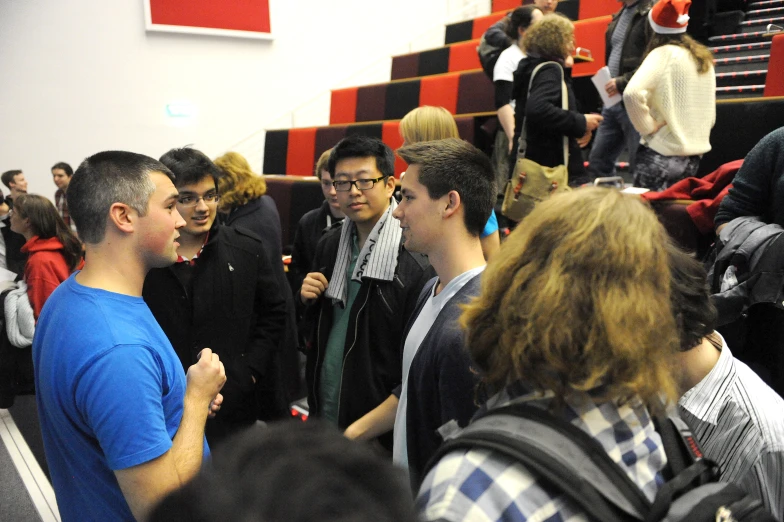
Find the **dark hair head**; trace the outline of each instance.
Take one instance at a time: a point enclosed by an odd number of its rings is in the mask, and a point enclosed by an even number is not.
[[[5,172],[0,176],[0,180],[6,187],[10,189],[10,183],[13,182],[15,176],[22,173],[22,170],[14,169],[16,170],[10,170]]]
[[[492,165],[488,157],[474,146],[460,139],[450,138],[441,140],[416,143],[398,149],[397,154],[410,165],[419,165],[419,183],[425,186],[431,199],[437,199],[454,190],[459,194],[464,210],[464,220],[466,228],[471,235],[479,236],[483,230],[493,208],[496,198],[496,190],[495,177]]]
[[[149,175],[155,172],[162,173],[174,181],[174,176],[170,170],[160,162],[150,157],[135,153],[122,151],[104,151],[96,154],[84,160],[74,174],[66,192],[66,197],[70,215],[77,227],[81,238],[86,244],[99,244],[104,238],[109,210],[114,203],[124,203],[143,216],[147,213],[149,200],[156,188]]]
[[[73,233],[63,220],[50,200],[39,195],[29,194],[22,194],[14,200],[14,211],[22,218],[29,219],[30,224],[33,234],[42,239],[57,238],[63,246],[63,254],[70,269],[74,271],[81,258],[81,244]]]
[[[50,170],[60,169],[64,171],[66,175],[70,178],[73,174],[73,170],[71,166],[69,164],[65,162],[59,162],[52,166]]]
[[[370,520],[377,522],[413,522],[417,521],[408,480],[399,470],[373,453],[368,446],[347,439],[333,427],[323,422],[308,420],[307,422],[285,421],[264,428],[254,427],[228,441],[218,448],[210,466],[205,467],[196,478],[168,496],[155,510],[150,518],[152,522],[179,520],[205,522],[217,520],[251,522],[362,522]]]
[[[671,275],[671,299],[673,312],[678,329],[681,351],[687,351],[699,345],[704,337],[712,333],[715,329],[717,318],[717,311],[710,299],[710,286],[707,279],[707,272],[701,263],[669,241],[667,251]]]
[[[510,16],[510,21],[506,26],[507,34],[512,40],[517,41],[519,37],[519,30],[522,29],[524,31],[528,29],[532,22],[532,16],[534,11],[542,11],[534,5],[527,5],[515,9]]]
[[[332,150],[329,157],[328,168],[329,173],[334,179],[336,164],[341,160],[351,158],[361,158],[374,157],[376,161],[376,167],[383,176],[388,177],[394,175],[394,164],[395,160],[393,151],[379,139],[358,135],[343,138]]]
[[[221,170],[203,153],[198,150],[186,147],[171,149],[161,157],[160,161],[174,173],[175,177],[174,183],[176,187],[198,183],[204,178],[208,176],[212,177],[217,187],[218,181],[222,174]]]

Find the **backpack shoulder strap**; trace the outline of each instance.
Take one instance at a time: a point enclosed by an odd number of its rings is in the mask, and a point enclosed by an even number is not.
[[[619,522],[625,520],[643,520],[650,509],[650,503],[642,492],[607,454],[602,446],[579,428],[539,408],[528,405],[512,405],[493,410],[473,422],[458,435],[442,445],[427,465],[423,477],[445,454],[458,449],[488,449],[502,454],[519,462],[569,497],[594,519],[604,522]]]

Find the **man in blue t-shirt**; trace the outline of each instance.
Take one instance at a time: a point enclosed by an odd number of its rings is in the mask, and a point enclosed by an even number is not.
[[[205,348],[186,376],[174,351],[141,297],[143,281],[150,268],[166,266],[177,260],[177,229],[185,225],[176,208],[177,195],[172,174],[162,163],[138,154],[116,151],[99,153],[86,159],[73,176],[67,194],[68,207],[86,246],[85,268],[68,279],[49,297],[38,320],[33,346],[38,408],[47,459],[62,521],[143,520],[160,499],[195,475],[209,452],[203,433],[207,415],[219,410],[225,371],[217,355]]]

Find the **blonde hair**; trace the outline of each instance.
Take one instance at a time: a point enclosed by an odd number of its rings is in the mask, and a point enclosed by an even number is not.
[[[422,106],[412,110],[404,116],[400,123],[399,129],[402,138],[408,144],[451,138],[459,138],[458,128],[453,116],[444,107],[426,106]]]
[[[569,53],[570,45],[574,38],[574,25],[568,18],[559,13],[546,14],[538,23],[531,25],[526,31],[523,37],[523,49],[528,54],[532,53],[547,59],[565,59]]]
[[[223,176],[218,178],[218,189],[221,196],[218,209],[222,212],[228,212],[235,208],[240,207],[266,194],[266,183],[263,177],[255,174],[244,156],[235,152],[228,152],[215,160],[214,164],[223,172]]]
[[[328,165],[329,159],[332,149],[328,149],[322,153],[317,162],[314,169],[314,175],[320,180],[322,177],[322,171],[328,171]]]
[[[557,405],[574,392],[591,391],[596,400],[623,403],[637,396],[652,407],[661,394],[673,400],[677,397],[672,368],[678,348],[678,336],[670,304],[670,280],[666,249],[666,234],[653,212],[637,197],[602,188],[588,188],[556,196],[538,205],[510,236],[485,269],[480,295],[464,307],[461,323],[467,330],[468,350],[483,374],[483,382],[491,392],[519,380],[539,392],[554,392]]]

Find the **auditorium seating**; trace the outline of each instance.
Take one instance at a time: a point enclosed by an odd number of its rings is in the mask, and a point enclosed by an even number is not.
[[[390,82],[332,90],[329,126],[295,129],[269,130],[266,135],[263,173],[288,175],[269,179],[270,193],[277,200],[284,222],[284,245],[290,244],[298,216],[319,204],[320,190],[315,180],[308,177],[318,156],[346,135],[359,134],[378,137],[394,149],[400,146],[399,121],[409,110],[422,105],[442,105],[456,116],[461,137],[488,151],[496,128],[492,84],[481,70],[476,51],[482,32],[519,4],[519,0],[492,0],[493,14],[446,26],[445,46],[393,57]],[[717,91],[717,121],[711,135],[712,149],[701,161],[701,175],[726,162],[743,157],[761,137],[784,123],[784,94],[784,33],[777,35],[768,32],[768,24],[784,21],[784,0],[763,0],[749,3],[736,22],[724,25],[729,33],[710,37],[710,46],[716,57]],[[589,78],[605,63],[605,30],[619,4],[617,0],[562,0],[557,9],[575,20],[576,45],[591,50],[594,61],[576,64],[573,70],[573,87],[583,112],[601,110],[601,101]],[[400,174],[406,166],[398,159],[395,174]],[[721,0],[734,9],[738,0]]]

